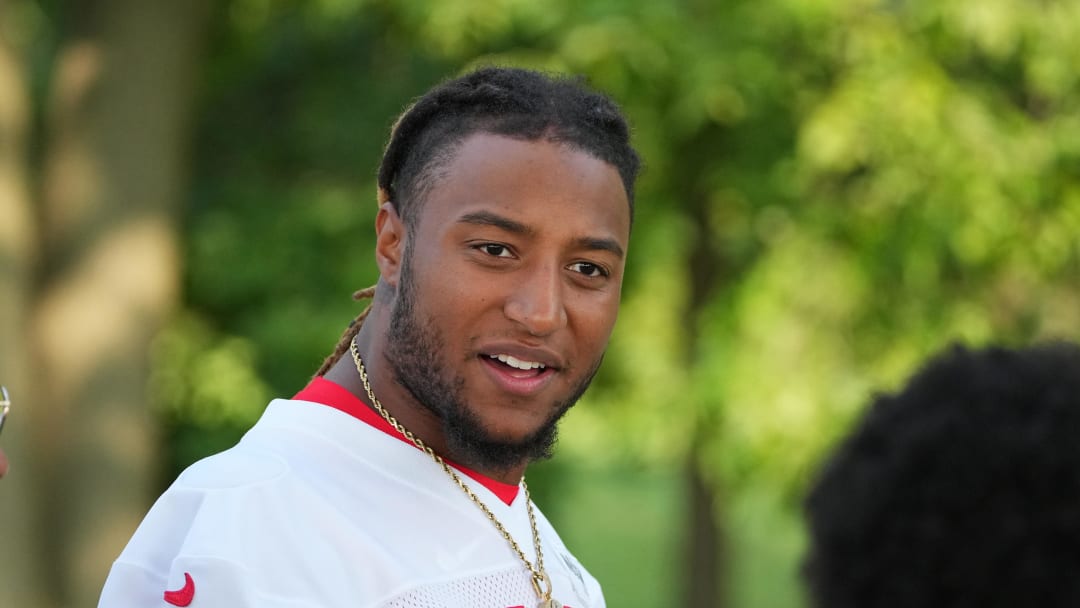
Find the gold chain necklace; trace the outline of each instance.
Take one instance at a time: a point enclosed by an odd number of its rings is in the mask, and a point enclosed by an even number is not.
[[[376,410],[385,421],[422,451],[428,454],[485,515],[501,534],[530,572],[532,585],[539,599],[538,608],[563,608],[559,602],[551,598],[553,584],[544,569],[541,542],[527,485],[523,478],[521,483],[525,496],[527,512],[537,556],[535,566],[527,558],[515,540],[493,513],[463,481],[459,475],[431,448],[402,425],[388,412],[376,397],[370,385],[366,370],[354,339],[350,344],[350,351],[368,398]]]

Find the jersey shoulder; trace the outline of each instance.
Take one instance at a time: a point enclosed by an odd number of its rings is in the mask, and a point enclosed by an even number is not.
[[[291,468],[281,454],[251,442],[242,442],[234,447],[196,462],[181,473],[170,490],[203,490],[208,491],[223,490],[261,484],[286,475]]]

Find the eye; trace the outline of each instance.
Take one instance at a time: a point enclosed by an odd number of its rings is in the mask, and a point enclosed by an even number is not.
[[[477,246],[478,249],[493,257],[511,257],[510,249],[504,245],[496,243],[486,243]]]
[[[577,262],[570,265],[569,269],[579,273],[588,277],[605,277],[609,274],[602,266],[588,262]]]

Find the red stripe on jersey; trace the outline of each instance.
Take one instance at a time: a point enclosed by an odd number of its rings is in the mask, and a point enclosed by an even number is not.
[[[294,399],[322,404],[346,413],[385,433],[402,441],[411,446],[416,447],[412,442],[397,431],[370,406],[358,397],[340,385],[323,377],[315,377],[305,388],[295,395]],[[519,492],[519,486],[501,482],[447,460],[446,462],[469,477],[475,480],[491,491],[501,500],[508,505],[512,504]]]

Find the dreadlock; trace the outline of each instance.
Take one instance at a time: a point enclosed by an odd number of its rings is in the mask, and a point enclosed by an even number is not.
[[[412,232],[424,200],[441,175],[441,171],[453,160],[457,148],[470,134],[487,133],[528,141],[544,140],[564,144],[608,163],[618,171],[629,201],[631,221],[633,217],[634,185],[641,162],[630,144],[629,126],[616,105],[609,98],[584,86],[581,79],[515,68],[488,67],[439,84],[407,108],[394,124],[379,168],[377,198],[380,205],[392,201],[408,232]],[[370,310],[370,304],[348,327],[334,350],[316,373],[322,376],[345,353]],[[372,298],[375,291],[373,287],[355,292],[354,299]]]
[[[343,355],[349,348],[352,340],[358,332],[371,309],[370,303],[360,312],[358,316],[349,323],[334,350],[324,361],[316,373],[317,376],[323,376]],[[354,292],[352,297],[355,301],[374,298],[376,286],[371,286]]]

